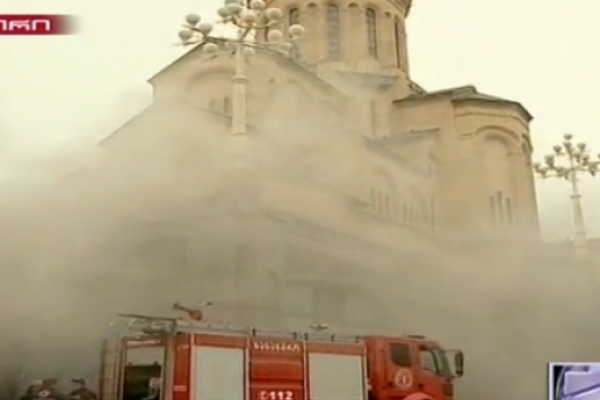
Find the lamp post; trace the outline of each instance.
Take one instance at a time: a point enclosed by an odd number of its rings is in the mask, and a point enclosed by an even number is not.
[[[579,173],[588,173],[592,176],[596,176],[600,170],[600,154],[597,155],[597,159],[593,159],[586,143],[579,143],[575,144],[573,141],[573,135],[565,133],[563,143],[553,146],[553,153],[549,154],[544,157],[544,163],[534,163],[534,171],[542,178],[561,178],[566,180],[570,183],[571,189],[571,203],[573,216],[574,234],[574,243],[576,256],[586,258],[588,254],[587,237],[579,187]],[[559,159],[565,160],[561,166],[558,162]]]
[[[229,38],[212,36],[214,24],[202,21],[199,15],[189,14],[179,35],[184,46],[199,45],[204,53],[234,53],[234,71],[232,79],[232,108],[231,137],[232,165],[224,181],[229,185],[228,189],[232,192],[230,198],[234,205],[235,223],[238,227],[239,242],[235,243],[234,280],[235,293],[240,296],[242,302],[255,301],[258,305],[268,283],[268,277],[253,264],[253,255],[241,257],[251,249],[254,255],[261,240],[252,235],[252,227],[255,222],[254,203],[251,199],[257,196],[255,170],[248,167],[247,94],[246,58],[251,57],[258,48],[278,52],[289,57],[296,41],[304,36],[304,27],[298,24],[291,24],[284,33],[279,27],[284,25],[284,13],[280,8],[270,7],[271,0],[225,0],[224,6],[217,10],[218,23],[235,28],[236,34]],[[254,322],[257,318],[256,312],[245,313],[241,306],[239,319]],[[246,294],[254,300],[245,299]],[[256,40],[260,37],[266,40]],[[253,282],[248,285],[248,279]]]
[[[289,55],[293,47],[293,42],[302,38],[304,34],[303,26],[296,24],[289,26],[286,34],[277,28],[282,22],[284,14],[280,8],[268,7],[269,3],[262,0],[253,0],[248,3],[237,0],[225,0],[224,6],[218,9],[219,22],[237,28],[237,34],[231,38],[219,38],[210,35],[213,31],[213,23],[203,22],[198,14],[190,14],[186,17],[184,27],[178,34],[184,46],[195,45],[202,45],[205,53],[216,53],[222,50],[217,43],[224,43],[233,47],[235,67],[232,83],[232,118],[231,133],[234,138],[247,137],[246,87],[248,82],[245,73],[245,58],[253,55],[256,48],[269,48]],[[266,32],[266,43],[260,43],[255,39],[260,32]]]

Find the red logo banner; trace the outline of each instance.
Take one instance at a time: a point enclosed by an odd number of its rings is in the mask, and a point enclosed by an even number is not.
[[[63,35],[73,34],[76,30],[75,17],[67,15],[58,15],[26,14],[20,15],[14,14],[0,14],[0,35],[25,36]]]

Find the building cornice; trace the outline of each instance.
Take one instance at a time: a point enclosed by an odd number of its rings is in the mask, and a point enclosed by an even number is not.
[[[496,108],[511,108],[520,114],[527,123],[528,123],[534,118],[521,103],[478,92],[474,86],[469,85],[461,87],[450,88],[419,95],[413,95],[400,99],[394,100],[393,103],[400,106],[405,105],[417,104],[439,100],[451,101],[455,105],[471,104],[477,106],[492,106]]]
[[[378,155],[381,156],[397,165],[423,177],[427,177],[432,176],[430,172],[410,162],[393,151],[393,138],[391,142],[386,142],[387,139],[373,139],[364,137],[364,144],[367,149],[372,151]]]
[[[480,117],[503,118],[507,118],[513,120],[519,124],[524,130],[528,132],[529,128],[527,124],[520,115],[519,117],[513,113],[509,113],[496,111],[498,109],[495,107],[488,107],[490,108],[474,110],[472,109],[464,111],[460,111],[455,114],[455,118],[474,116]]]
[[[396,256],[400,255],[407,256],[406,252],[384,246],[354,235],[344,234],[302,219],[292,214],[268,208],[263,208],[264,213],[269,217],[282,223],[289,232],[326,245],[334,246],[348,251],[365,250],[369,250],[377,254],[387,254],[391,256]],[[423,238],[429,240],[434,245],[433,238],[425,235],[421,234]]]
[[[531,122],[533,120],[533,116],[518,102],[508,100],[494,99],[484,99],[466,98],[462,99],[452,99],[452,102],[457,105],[469,105],[489,108],[500,109],[498,108],[510,109],[514,111],[527,123]]]
[[[408,82],[408,87],[413,95],[426,95],[428,92],[421,86],[414,81],[410,80]]]

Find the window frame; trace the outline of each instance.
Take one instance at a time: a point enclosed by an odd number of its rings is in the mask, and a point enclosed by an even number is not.
[[[378,60],[378,45],[377,24],[378,20],[377,16],[377,12],[373,7],[368,7],[365,11],[366,26],[367,34],[367,41],[368,55]]]
[[[341,60],[341,18],[340,5],[333,3],[329,3],[326,7],[326,18],[327,52],[327,57],[331,60]]]
[[[401,341],[391,341],[388,345],[389,361],[395,366],[401,368],[412,368],[414,365],[412,345],[409,343]],[[393,346],[401,346],[405,348],[406,352],[403,356],[407,357],[407,362],[403,363],[404,362],[397,362],[396,357],[394,357],[395,351],[394,353]]]
[[[419,359],[420,368],[428,371],[437,375],[440,375],[441,370],[439,365],[439,361],[436,354],[432,348],[422,345],[418,347]],[[433,369],[425,366],[423,360],[423,354],[429,354],[433,363]]]
[[[399,69],[404,69],[404,60],[403,62],[404,55],[402,50],[403,46],[403,34],[402,30],[403,28],[400,20],[397,16],[394,20],[394,29],[396,56],[396,64]]]

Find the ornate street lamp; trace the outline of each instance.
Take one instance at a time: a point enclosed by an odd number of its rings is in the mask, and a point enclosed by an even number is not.
[[[269,6],[270,0],[225,0],[224,6],[217,10],[218,23],[231,26],[236,29],[236,35],[230,38],[211,36],[214,25],[208,22],[203,22],[198,14],[190,14],[186,17],[184,27],[178,34],[184,46],[201,45],[203,53],[234,53],[234,74],[232,78],[232,114],[231,137],[236,140],[231,143],[233,156],[231,169],[223,180],[229,183],[234,195],[230,197],[238,201],[236,209],[240,216],[253,215],[253,201],[248,200],[257,194],[253,167],[248,169],[248,145],[246,91],[248,81],[245,73],[246,59],[254,54],[256,49],[266,49],[279,52],[290,57],[295,43],[303,37],[305,28],[298,24],[293,24],[287,28],[287,33],[278,28],[284,24],[284,13],[281,9]],[[236,269],[251,269],[249,273],[254,281],[254,299],[258,304],[263,293],[259,293],[268,285],[267,278],[247,265],[248,261],[241,258],[234,263],[239,264]],[[254,238],[248,237],[245,229],[240,228],[240,243],[234,253],[241,254],[248,243],[254,243]],[[242,275],[234,277],[237,292],[242,293],[248,289],[247,276]],[[242,320],[255,320],[256,314],[243,312],[242,306],[239,317]],[[266,39],[258,42],[258,37]],[[238,221],[245,220],[238,217]]]
[[[586,230],[581,201],[581,195],[579,189],[579,173],[588,173],[593,176],[597,176],[600,171],[600,153],[597,158],[593,159],[586,143],[573,144],[573,135],[569,134],[565,134],[563,143],[553,146],[553,154],[549,154],[544,157],[544,163],[534,163],[534,171],[543,179],[552,178],[562,178],[569,182],[571,187],[571,199],[573,216],[574,232],[574,243],[577,256],[587,257],[588,253]],[[558,161],[563,160],[562,166]]]
[[[303,26],[296,24],[290,25],[286,34],[277,28],[281,23],[284,15],[282,10],[278,8],[268,7],[268,2],[261,0],[253,0],[248,3],[237,0],[225,0],[224,6],[218,9],[219,22],[237,28],[237,33],[234,37],[225,39],[212,36],[213,24],[208,22],[202,22],[200,16],[196,14],[190,14],[186,17],[184,28],[178,33],[183,45],[194,45],[201,44],[205,53],[218,53],[221,49],[217,43],[224,43],[232,47],[235,58],[235,71],[232,80],[233,85],[232,106],[232,133],[234,137],[247,135],[246,98],[246,91],[247,79],[245,75],[245,58],[253,55],[256,48],[263,47],[273,49],[289,55],[293,48],[294,42],[302,38],[304,34]],[[259,43],[254,39],[262,32],[266,32],[266,43]]]

